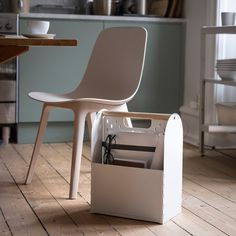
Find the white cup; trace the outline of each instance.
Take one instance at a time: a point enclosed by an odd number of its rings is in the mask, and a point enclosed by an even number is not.
[[[31,20],[33,21],[28,21],[27,24],[27,33],[32,34],[47,34],[48,30],[49,30],[50,22],[48,21],[43,21]]]
[[[221,15],[222,25],[235,25],[235,13],[233,12],[222,12]]]

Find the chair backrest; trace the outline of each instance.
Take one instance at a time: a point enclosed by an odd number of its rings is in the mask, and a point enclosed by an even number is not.
[[[73,93],[74,96],[90,98],[94,98],[112,100],[121,100],[127,102],[134,96],[138,89],[141,81],[145,57],[147,36],[147,30],[141,27],[114,27],[103,30],[100,34],[97,39],[88,64],[84,77],[78,87]]]

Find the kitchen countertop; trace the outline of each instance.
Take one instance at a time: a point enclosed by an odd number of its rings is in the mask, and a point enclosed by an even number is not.
[[[151,22],[172,23],[186,23],[186,19],[182,18],[164,18],[148,16],[114,16],[94,15],[87,15],[67,14],[58,14],[38,13],[21,13],[20,16],[21,19],[39,18],[40,19],[44,18],[47,19],[55,19],[62,20],[60,19],[67,20],[89,20],[94,21],[92,20],[100,21],[98,20],[104,21],[102,20],[119,21],[130,21]]]

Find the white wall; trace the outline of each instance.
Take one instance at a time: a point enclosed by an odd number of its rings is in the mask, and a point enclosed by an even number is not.
[[[200,44],[201,30],[202,26],[209,25],[216,25],[216,10],[217,0],[186,0],[185,3],[184,15],[187,20],[186,44],[185,65],[184,105],[180,108],[184,126],[184,137],[185,141],[193,144],[198,145],[199,128],[199,105],[200,83]],[[214,73],[214,69],[215,41],[211,36],[207,41],[207,53],[206,58],[207,62],[206,71],[207,76],[212,76]],[[207,109],[211,112],[208,112],[207,120],[212,120],[213,108],[211,104],[214,100],[214,93],[213,88],[208,88],[207,95],[208,93]]]
[[[197,101],[197,98],[199,94],[200,62],[200,30],[202,26],[206,24],[206,0],[186,0],[185,3],[184,15],[187,20],[186,43],[186,52],[185,56],[186,60],[185,65],[185,83],[184,103],[187,107],[191,101]]]
[[[209,25],[215,25],[215,8],[217,0],[186,0],[185,3],[184,15],[187,20],[186,45],[186,51],[185,56],[186,60],[185,65],[185,83],[184,106],[192,106],[188,103],[194,102],[192,101],[198,102],[199,93],[200,89],[200,40],[201,30],[202,26]],[[211,38],[208,44],[208,63],[212,63],[212,53],[215,51],[213,42]],[[206,74],[212,75],[212,70],[208,69]]]

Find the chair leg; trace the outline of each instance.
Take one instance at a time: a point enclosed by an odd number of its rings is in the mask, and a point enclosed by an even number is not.
[[[49,105],[44,104],[42,111],[40,122],[36,139],[33,151],[31,160],[29,169],[27,175],[26,179],[25,184],[30,184],[34,173],[35,166],[38,156],[38,155],[42,141],[43,136],[46,128],[48,119],[49,113],[52,108],[53,107],[47,106]]]
[[[70,189],[69,198],[72,199],[77,199],[77,194],[79,182],[80,170],[82,151],[83,144],[84,130],[86,115],[86,113],[84,112],[75,111],[74,129],[73,142],[72,158],[71,169],[70,185]]]
[[[96,114],[96,112],[92,112],[88,113],[86,118],[89,135],[90,140],[91,138],[91,133],[93,122],[95,118]]]
[[[125,118],[125,120],[124,121],[127,126],[131,128],[133,127],[132,123],[131,118]],[[128,108],[126,103],[122,105],[121,110],[121,111],[126,112],[128,112]]]

